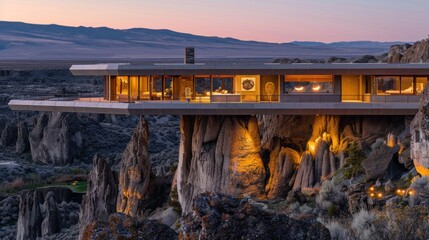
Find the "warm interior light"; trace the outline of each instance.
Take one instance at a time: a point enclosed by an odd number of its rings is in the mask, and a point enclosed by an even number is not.
[[[304,89],[304,87],[302,86],[298,86],[300,87],[295,87],[293,88],[297,91],[303,91]]]
[[[319,91],[321,87],[319,84],[315,84],[312,86],[312,90],[315,91]]]

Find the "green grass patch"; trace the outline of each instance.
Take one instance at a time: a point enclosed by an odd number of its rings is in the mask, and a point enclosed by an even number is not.
[[[73,182],[61,184],[50,184],[39,187],[39,188],[56,187],[61,187],[68,188],[74,192],[79,193],[86,193],[87,189],[87,182],[85,181],[73,181]]]

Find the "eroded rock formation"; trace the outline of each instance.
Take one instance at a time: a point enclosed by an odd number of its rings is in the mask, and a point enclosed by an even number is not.
[[[253,196],[258,196],[263,192],[265,185],[266,171],[260,153],[261,145],[257,119],[253,116],[238,117],[234,116],[183,116],[181,120],[181,137],[179,161],[177,177],[177,186],[179,201],[184,212],[189,210],[194,197],[203,192],[208,191],[220,192],[238,196],[248,195]]]
[[[33,130],[29,133],[29,139],[33,161],[47,164],[51,163],[57,165],[63,165],[74,162],[75,158],[79,156],[81,152],[83,143],[82,142],[82,136],[76,114],[52,112],[54,113],[42,113],[37,120],[37,124]]]
[[[203,193],[196,198],[192,207],[193,210],[185,214],[181,222],[181,238],[184,239],[330,239],[330,231],[317,221],[301,221],[290,218],[285,215],[263,210],[249,201],[237,199],[227,195],[212,193]]]
[[[149,135],[147,121],[142,117],[139,122],[125,151],[122,156],[122,160],[120,164],[119,183],[119,192],[117,200],[117,211],[132,216],[141,216],[145,206],[145,200],[149,200],[149,187],[151,180],[151,163],[148,154],[148,141]]]
[[[390,178],[396,176],[394,166],[390,163],[398,162],[398,158],[399,146],[389,147],[383,144],[379,147],[373,150],[367,158],[363,160],[362,165],[365,170],[366,179],[371,180],[375,180],[381,178]],[[389,176],[391,171],[393,176]],[[389,166],[392,166],[390,170],[389,172]]]
[[[15,123],[11,123],[11,122],[6,124],[1,134],[0,139],[0,146],[7,147],[7,146],[11,146],[15,144],[17,139],[17,127]]]
[[[82,201],[79,218],[80,234],[79,239],[81,239],[84,228],[90,223],[94,221],[107,221],[110,214],[116,212],[116,201],[118,194],[118,181],[116,173],[112,171],[106,160],[97,155],[93,158],[93,167],[88,176],[88,186],[86,194],[83,198]]]
[[[412,121],[410,126],[411,140],[410,146],[411,158],[412,158],[417,171],[422,175],[429,176],[429,119],[429,85],[426,85],[426,87],[422,94],[420,101],[420,109]]]
[[[17,240],[32,240],[57,233],[62,229],[78,223],[78,213],[80,197],[80,194],[76,194],[67,188],[47,188],[31,191],[25,191],[21,194],[19,208],[17,227]]]
[[[28,138],[29,133],[28,132],[28,125],[25,121],[21,121],[23,122],[18,123],[17,128],[17,134],[16,149],[16,153],[21,154],[30,150],[30,146]]]

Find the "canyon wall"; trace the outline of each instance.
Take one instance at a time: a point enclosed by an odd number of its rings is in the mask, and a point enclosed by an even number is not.
[[[396,136],[401,135],[406,127],[406,118],[401,116],[272,116],[183,116],[180,124],[181,136],[177,174],[177,183],[178,197],[184,212],[189,211],[193,199],[199,194],[207,191],[224,193],[236,196],[250,196],[258,198],[284,198],[291,189],[319,188],[324,180],[331,178],[336,170],[344,164],[346,157],[346,149],[351,142],[356,142],[361,149],[370,151],[373,143],[380,138],[384,142],[389,132]]]

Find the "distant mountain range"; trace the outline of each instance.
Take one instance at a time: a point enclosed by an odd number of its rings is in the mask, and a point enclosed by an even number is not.
[[[154,58],[183,58],[184,47],[191,46],[195,48],[197,58],[277,58],[281,57],[316,58],[327,58],[331,56],[344,57],[367,55],[380,55],[388,51],[389,47],[396,44],[403,44],[403,42],[384,42],[362,41],[324,43],[320,42],[302,42],[298,41],[287,43],[273,43],[253,41],[244,41],[239,39],[201,36],[167,30],[157,30],[142,28],[136,28],[121,30],[104,27],[72,27],[56,25],[45,25],[0,21],[0,60],[23,59],[33,60],[52,59],[125,59]]]

